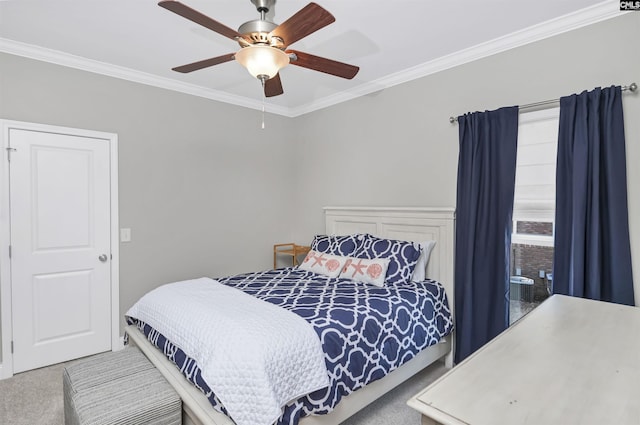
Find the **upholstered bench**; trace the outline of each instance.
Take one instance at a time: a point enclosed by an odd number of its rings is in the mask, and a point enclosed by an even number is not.
[[[178,425],[182,424],[181,399],[160,373],[136,347],[128,347],[121,351],[104,353],[73,362],[66,366],[63,373],[64,407],[65,425],[139,425],[143,424]]]

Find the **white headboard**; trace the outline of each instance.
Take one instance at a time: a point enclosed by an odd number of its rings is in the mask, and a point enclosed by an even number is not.
[[[368,233],[379,237],[420,242],[430,240],[435,240],[436,244],[431,254],[427,269],[427,277],[438,281],[444,286],[451,303],[453,303],[454,249],[455,209],[451,208],[393,207],[324,207],[325,215],[326,233],[332,235],[344,235],[356,233]]]

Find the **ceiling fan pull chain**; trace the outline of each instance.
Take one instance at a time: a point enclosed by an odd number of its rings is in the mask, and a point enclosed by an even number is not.
[[[262,95],[263,93],[262,100],[262,119],[261,128],[264,129],[265,127],[265,118],[264,120],[265,114],[265,106],[266,96],[264,88],[265,84],[265,78],[261,78],[263,79],[260,79],[262,86]]]

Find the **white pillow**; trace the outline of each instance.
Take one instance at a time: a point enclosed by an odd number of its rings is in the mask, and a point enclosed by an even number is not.
[[[411,281],[414,282],[423,282],[426,278],[426,271],[431,252],[437,241],[430,240],[428,241],[420,242],[421,252],[420,256],[412,274]]]
[[[310,250],[303,261],[299,266],[299,268],[305,270],[335,278],[339,276],[348,258],[330,254]]]
[[[363,259],[362,258],[346,257],[347,260],[340,274],[340,278],[345,278],[355,280],[361,282],[370,283],[376,286],[383,287],[390,260],[387,258]]]

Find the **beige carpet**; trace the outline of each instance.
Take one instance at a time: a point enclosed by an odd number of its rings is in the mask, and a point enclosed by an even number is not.
[[[0,424],[13,425],[58,425],[63,424],[63,400],[62,379],[63,363],[47,367],[17,374],[10,379],[0,380]]]
[[[18,374],[9,379],[0,380],[0,425],[63,425],[63,408],[62,377],[63,363],[44,368]],[[378,400],[343,423],[345,425],[420,425],[420,415],[405,404],[408,399],[446,372],[444,364],[437,362]]]

